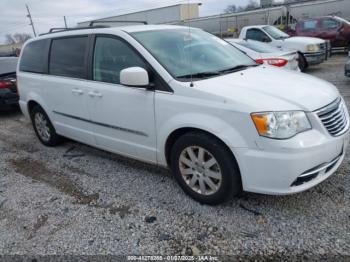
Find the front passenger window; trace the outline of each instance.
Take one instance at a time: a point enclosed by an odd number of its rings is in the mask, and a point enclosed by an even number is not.
[[[104,82],[119,84],[120,82],[120,72],[124,69],[131,67],[141,67],[146,69],[146,65],[139,56],[128,44],[121,40],[115,38],[107,37],[97,37],[95,45],[93,68],[93,80]]]

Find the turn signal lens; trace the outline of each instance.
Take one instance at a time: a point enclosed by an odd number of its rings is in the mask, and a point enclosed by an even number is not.
[[[256,114],[251,116],[254,122],[256,127],[259,134],[265,136],[267,132],[267,116],[262,114]]]

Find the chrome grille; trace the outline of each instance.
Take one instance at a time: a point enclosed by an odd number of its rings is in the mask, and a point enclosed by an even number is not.
[[[315,112],[317,113],[317,114],[324,126],[332,136],[338,136],[346,132],[349,127],[349,119],[345,105],[341,98],[340,98],[335,101],[329,105]]]

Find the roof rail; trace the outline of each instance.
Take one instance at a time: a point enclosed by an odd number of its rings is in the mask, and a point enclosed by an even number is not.
[[[40,36],[44,35],[48,35],[49,34],[63,32],[68,31],[72,31],[86,29],[103,28],[109,28],[109,26],[101,25],[97,25],[95,26],[82,27],[68,28],[51,28],[48,33],[46,33],[40,34]]]
[[[134,23],[147,25],[149,23],[146,21],[140,21],[130,20],[126,21],[116,20],[112,21],[114,20],[102,20],[104,21],[94,20],[96,21],[91,21],[89,24],[90,27],[94,26],[95,23]]]

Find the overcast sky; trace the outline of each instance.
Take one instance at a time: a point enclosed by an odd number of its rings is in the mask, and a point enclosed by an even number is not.
[[[75,26],[77,22],[136,11],[181,3],[187,3],[187,0],[131,0],[127,1],[123,0],[1,0],[0,23],[0,43],[4,43],[4,36],[9,33],[21,32],[32,33],[28,18],[26,17],[27,13],[25,6],[26,2],[30,9],[36,29],[40,33],[46,32],[53,27],[64,27],[63,16],[67,17],[68,26]],[[191,0],[191,2],[200,2],[203,4],[200,8],[200,16],[212,15],[221,13],[229,4],[244,5],[248,3],[248,0],[205,0],[199,1]]]

